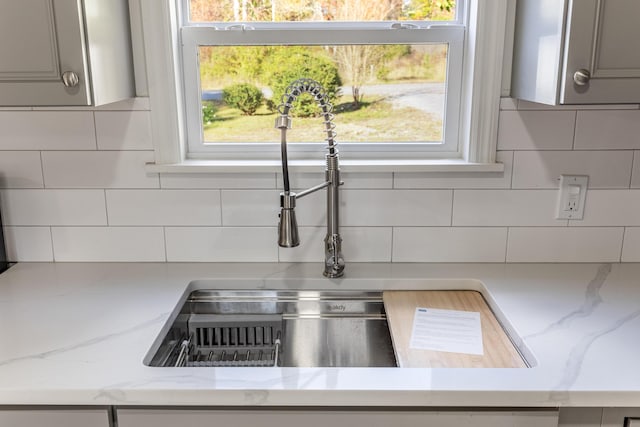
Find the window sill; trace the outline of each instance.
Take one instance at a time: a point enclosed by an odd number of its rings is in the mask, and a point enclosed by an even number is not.
[[[423,160],[409,159],[399,160],[340,160],[340,169],[344,172],[423,172],[504,172],[504,163],[471,163],[460,160],[450,159],[428,159]],[[233,173],[280,172],[282,168],[280,160],[186,160],[180,163],[164,164],[146,163],[146,171],[150,173]],[[324,162],[320,160],[291,160],[288,168],[292,172],[316,172],[324,170]]]

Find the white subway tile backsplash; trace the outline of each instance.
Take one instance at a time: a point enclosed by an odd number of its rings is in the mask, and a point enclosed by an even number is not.
[[[600,228],[592,227],[577,228],[573,227],[551,228],[538,227],[526,228],[509,228],[507,251],[507,262],[619,262],[624,228],[620,227],[604,227]]]
[[[296,212],[298,224],[301,226],[324,226],[326,223],[326,212],[327,208],[326,195],[325,191],[318,191],[296,201]],[[344,221],[345,215],[345,192],[341,191],[340,195],[341,199],[340,204],[341,225],[347,225]],[[275,203],[279,214],[279,195],[276,203],[271,201],[270,205]]]
[[[502,111],[499,116],[498,137],[498,150],[572,150],[573,142],[576,111]]]
[[[388,173],[341,172],[341,180],[345,182],[341,189],[388,189],[393,187],[393,173]],[[301,190],[315,186],[324,182],[325,178],[325,173],[321,171],[316,173],[290,173],[290,185],[292,189]],[[277,174],[276,188],[281,189],[283,186],[282,174]]]
[[[272,190],[221,190],[222,216],[222,225],[227,226],[276,226],[278,221],[279,205],[279,192]],[[314,199],[309,195],[308,197],[300,200],[298,206],[305,204]],[[302,215],[298,222],[303,225],[306,216]]]
[[[222,226],[276,226],[278,222],[278,216],[280,209],[279,195],[281,191],[275,190],[222,190],[221,194],[222,206]],[[297,221],[300,226],[323,226],[326,222],[326,195],[324,191],[318,191],[296,201],[296,213]]]
[[[53,227],[52,232],[55,261],[62,262],[161,262],[166,261],[164,239],[164,235],[162,227]]]
[[[195,174],[160,174],[160,182],[162,188],[188,189],[276,189],[276,183],[275,173],[199,173]]]
[[[628,149],[640,149],[640,110],[608,110],[604,111],[579,111],[577,115],[576,127],[575,144],[574,149],[579,150],[586,149],[605,150]]]
[[[12,262],[53,262],[53,254],[51,232],[49,227],[4,227],[4,235],[7,254],[7,259]]]
[[[348,189],[388,189],[393,187],[393,173],[351,172],[341,172],[341,178],[345,185],[341,188]],[[322,174],[321,181],[309,186],[316,185],[324,181],[324,174]]]
[[[192,226],[221,225],[220,195],[218,190],[106,190],[107,209],[109,225],[114,226],[155,225]]]
[[[343,254],[346,262],[390,262],[392,253],[392,228],[380,227],[343,227],[340,229],[343,240],[342,244]],[[324,235],[323,233],[320,243],[322,255],[322,259],[324,259]],[[326,234],[326,228],[322,231]]]
[[[512,188],[517,189],[530,189],[539,188],[558,189],[558,180],[561,174],[576,175],[589,175],[589,188],[628,188],[631,176],[633,151],[620,150],[622,151],[517,151],[514,155],[513,177]]]
[[[241,228],[231,227],[169,227],[165,228],[167,249],[167,261],[172,262],[278,262],[277,227],[245,227]]]
[[[343,255],[346,262],[391,262],[392,229],[388,227],[341,227],[340,233],[343,240],[342,245]],[[284,262],[322,262],[324,258],[324,240],[326,233],[326,227],[299,227],[301,244],[294,248],[279,248],[279,261]]]
[[[324,260],[324,244],[323,240],[326,234],[326,228],[320,227],[299,227],[298,231],[300,239],[300,245],[292,248],[278,248],[279,258],[279,262],[316,262]]]
[[[451,221],[451,190],[342,190],[341,195],[340,220],[342,226],[360,227],[375,226],[403,226],[420,225],[449,226]],[[279,192],[263,190],[222,190],[222,222],[224,226],[273,226],[277,224],[279,209]],[[326,221],[326,194],[322,190],[297,200],[296,213],[298,224],[302,226],[323,226]]]
[[[88,111],[0,111],[0,150],[96,150],[96,145],[93,113]]]
[[[507,237],[507,228],[489,227],[474,228],[460,227],[396,227],[393,231],[393,262],[505,262],[505,249]]]
[[[394,188],[412,189],[429,188],[435,189],[462,188],[509,188],[511,185],[513,157],[514,151],[498,151],[496,157],[496,161],[504,164],[504,172],[493,172],[489,173],[483,172],[428,172],[408,173],[398,172],[394,173]]]
[[[145,163],[154,161],[154,153],[150,151],[99,151],[95,152],[81,151],[71,151],[67,152],[42,152],[45,187],[50,188],[159,188],[159,179],[158,174],[150,174],[145,171]]]
[[[95,118],[97,145],[99,150],[149,150],[153,149],[151,137],[151,125],[149,112],[145,111],[95,111]]]
[[[640,226],[640,190],[588,190],[586,197],[584,215],[583,220],[575,220],[569,221],[569,226]]]
[[[0,188],[43,188],[42,165],[41,167],[40,153],[36,151],[2,151],[0,154]]]
[[[322,262],[326,215],[326,194],[321,190],[298,201],[296,210],[302,243],[297,249],[277,248],[277,227],[282,176],[277,173],[146,174],[145,163],[153,161],[148,98],[136,98],[96,108],[0,108],[0,197],[9,257],[19,261],[287,262]],[[616,262],[640,262],[640,153],[640,119],[639,106],[545,106],[502,97],[501,102],[497,159],[505,165],[505,173],[341,173],[345,184],[341,189],[341,230],[346,262]],[[555,220],[558,175],[562,174],[585,174],[590,176],[584,220]],[[292,188],[300,191],[325,180],[320,168],[317,173],[291,173]]]
[[[624,262],[640,262],[640,227],[627,227],[625,230],[621,261]]]
[[[452,190],[346,190],[342,192],[341,213],[341,225],[349,226],[451,226]]]
[[[44,190],[36,189],[34,190],[3,190],[0,195],[0,199],[4,224],[18,226],[79,225],[107,225],[104,190]]]
[[[453,226],[566,226],[567,220],[555,220],[555,212],[557,201],[557,191],[549,190],[454,190],[453,221]]]

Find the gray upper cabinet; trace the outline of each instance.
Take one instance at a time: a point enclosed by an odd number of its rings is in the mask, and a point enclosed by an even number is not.
[[[67,106],[102,105],[135,96],[127,0],[0,0],[0,106]]]
[[[512,83],[512,97],[551,105],[572,104],[640,103],[640,50],[637,46],[640,41],[640,27],[637,22],[640,15],[640,0],[517,0],[517,6]]]

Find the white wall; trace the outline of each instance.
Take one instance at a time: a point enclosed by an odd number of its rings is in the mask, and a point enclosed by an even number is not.
[[[640,110],[638,105],[570,108],[551,108],[504,98],[500,117],[498,159],[506,164],[504,174],[387,173],[344,174],[342,217],[345,259],[350,262],[640,262]],[[233,262],[322,261],[323,253],[324,198],[320,192],[302,200],[297,210],[303,244],[298,249],[279,249],[275,243],[280,179],[275,173],[251,174],[168,175],[146,174],[143,163],[153,161],[147,98],[140,98],[96,109],[0,109],[0,196],[9,256],[13,261],[190,261]],[[561,173],[590,175],[584,221],[554,220],[558,177]],[[306,187],[323,179],[320,172],[292,177],[295,186]]]

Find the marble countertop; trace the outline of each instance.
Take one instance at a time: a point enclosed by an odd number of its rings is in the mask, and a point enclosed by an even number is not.
[[[329,280],[321,277],[320,264],[160,264],[20,263],[0,276],[0,404],[132,405],[459,406],[561,407],[566,406],[639,406],[640,389],[640,264],[350,264],[345,279]],[[286,368],[151,368],[142,362],[179,301],[193,288],[207,287],[230,289],[421,289],[477,288],[490,301],[534,366],[522,369]]]

